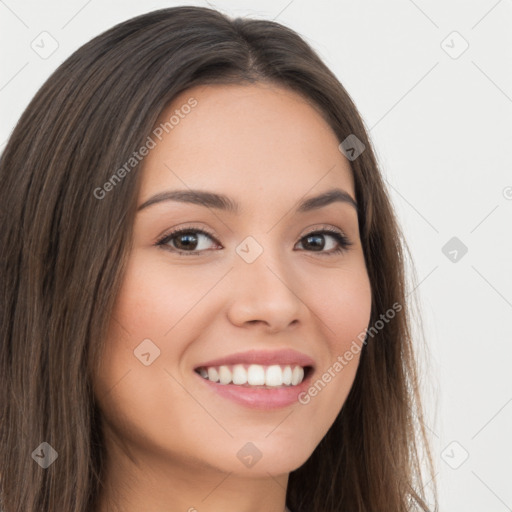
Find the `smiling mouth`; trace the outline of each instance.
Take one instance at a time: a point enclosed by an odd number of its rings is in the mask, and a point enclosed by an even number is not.
[[[196,368],[194,371],[206,380],[223,385],[230,385],[249,388],[271,389],[292,387],[301,384],[311,373],[313,369],[311,366],[290,365],[270,365],[248,364],[236,364],[232,365],[226,365],[203,367]]]

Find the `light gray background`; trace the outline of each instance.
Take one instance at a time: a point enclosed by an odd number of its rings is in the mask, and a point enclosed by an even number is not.
[[[417,276],[410,289],[421,302],[423,323],[430,352],[430,367],[423,362],[428,429],[432,437],[442,511],[487,512],[512,510],[512,351],[511,347],[512,289],[511,253],[512,245],[512,0],[468,2],[394,0],[386,2],[310,1],[305,0],[196,2],[85,0],[36,2],[0,0],[0,82],[0,152],[4,148],[12,128],[34,94],[56,67],[81,45],[117,23],[150,10],[177,5],[213,6],[228,14],[274,19],[298,31],[319,53],[351,94],[367,125],[416,266]],[[442,248],[455,236],[455,245]],[[462,242],[469,249],[465,255],[460,249]]]

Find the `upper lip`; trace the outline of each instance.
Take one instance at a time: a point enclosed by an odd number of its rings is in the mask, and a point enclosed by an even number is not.
[[[282,349],[278,350],[270,351],[253,350],[231,354],[227,356],[204,362],[196,366],[195,369],[206,367],[226,365],[243,364],[276,365],[298,365],[304,367],[309,366],[314,367],[314,360],[310,357],[302,353],[292,349]]]

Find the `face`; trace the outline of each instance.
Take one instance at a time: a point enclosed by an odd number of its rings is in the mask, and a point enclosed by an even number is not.
[[[143,167],[132,249],[105,345],[100,374],[96,378],[95,391],[110,432],[136,457],[154,456],[162,463],[200,471],[210,469],[254,477],[288,473],[304,463],[324,436],[341,410],[354,379],[359,361],[358,352],[349,360],[343,357],[369,325],[371,305],[371,290],[360,240],[353,179],[349,162],[338,149],[339,141],[319,112],[298,94],[272,85],[206,85],[184,91],[160,117],[158,125],[174,117],[166,129],[155,129]],[[164,197],[166,192],[191,190],[229,197],[224,203],[208,198]],[[306,202],[335,188],[340,192],[333,200]],[[229,202],[239,209],[221,208]]]

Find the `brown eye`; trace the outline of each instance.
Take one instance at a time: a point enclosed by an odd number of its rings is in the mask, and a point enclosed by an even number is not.
[[[200,254],[208,248],[203,246],[209,244],[201,243],[204,239],[214,240],[213,236],[203,230],[191,228],[187,228],[174,231],[166,235],[155,244],[161,246],[173,252],[188,255],[196,255]]]
[[[155,245],[160,246],[165,249],[181,255],[199,255],[208,250],[208,242],[201,242],[208,239],[215,242],[220,246],[212,234],[198,228],[185,228],[176,230],[163,236]],[[339,231],[330,229],[324,229],[311,232],[302,238],[299,243],[303,246],[304,250],[311,252],[317,252],[323,255],[331,255],[338,254],[346,250],[352,244],[346,236]],[[326,237],[336,242],[326,243]],[[334,245],[333,249],[328,246]],[[328,250],[323,250],[327,247]]]
[[[313,248],[311,252],[319,252],[327,255],[334,254],[338,254],[348,249],[348,247],[352,244],[345,235],[338,231],[330,230],[321,230],[312,232],[302,238],[300,243],[304,246],[308,246]],[[322,250],[326,247],[325,236],[332,238],[336,241],[335,247],[326,251]]]

